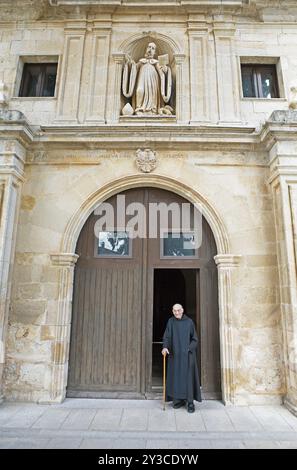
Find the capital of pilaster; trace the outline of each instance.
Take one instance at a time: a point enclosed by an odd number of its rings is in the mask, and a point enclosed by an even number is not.
[[[181,53],[175,53],[174,56],[175,61],[177,65],[180,65],[185,61],[186,55]]]
[[[224,254],[218,254],[214,256],[214,259],[219,268],[231,268],[239,266],[240,263],[242,258],[242,255]]]
[[[191,36],[192,33],[193,35],[198,34],[204,34],[209,31],[209,26],[206,20],[205,15],[189,15],[188,26],[188,32]]]
[[[271,146],[269,153],[269,162],[270,174],[267,182],[273,186],[278,185],[281,179],[285,180],[289,180],[292,182],[297,182],[297,139],[292,139],[293,133],[287,134],[288,133],[283,134],[279,133],[279,135],[274,135],[274,142]]]
[[[87,21],[85,20],[71,20],[73,21],[68,21],[65,23],[64,30],[65,34],[74,34],[86,32],[87,28]]]
[[[112,24],[111,20],[108,19],[104,20],[106,19],[99,20],[97,19],[93,21],[92,24],[89,24],[88,27],[92,31],[98,33],[104,32],[106,34],[111,32],[112,28]]]
[[[125,59],[126,54],[121,52],[116,52],[112,54],[113,59],[115,63],[119,64],[123,64]]]
[[[236,25],[232,19],[233,18],[226,15],[215,15],[213,25],[213,31],[215,36],[222,37],[233,37],[236,31]]]
[[[16,180],[16,182],[24,182],[24,168],[26,157],[26,149],[16,140],[12,139],[2,140],[0,138],[0,175],[13,176]]]
[[[51,261],[53,266],[64,267],[74,267],[79,257],[80,256],[74,253],[52,253],[50,256]]]

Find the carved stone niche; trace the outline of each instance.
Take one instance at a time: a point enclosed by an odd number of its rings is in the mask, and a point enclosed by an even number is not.
[[[175,118],[176,100],[175,92],[176,86],[176,68],[174,52],[168,43],[157,35],[152,34],[148,34],[143,37],[132,42],[125,48],[125,57],[122,70],[121,85],[121,114],[123,119],[132,118],[161,118],[165,119]]]

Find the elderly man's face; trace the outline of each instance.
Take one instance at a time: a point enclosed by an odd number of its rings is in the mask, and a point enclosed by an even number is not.
[[[147,47],[146,54],[147,57],[151,57],[153,58],[156,52],[156,45],[153,43],[149,43]]]
[[[178,305],[174,305],[172,310],[175,317],[175,318],[180,319],[181,319],[181,318],[183,314],[183,310],[182,306],[177,304]]]

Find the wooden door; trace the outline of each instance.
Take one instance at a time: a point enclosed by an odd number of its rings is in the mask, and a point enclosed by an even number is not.
[[[143,295],[142,278],[143,269],[142,256],[142,239],[133,240],[131,257],[96,256],[96,238],[93,230],[99,216],[91,215],[81,232],[77,245],[77,252],[79,257],[75,271],[73,306],[73,315],[71,335],[69,373],[67,396],[86,397],[137,397],[141,390],[141,334],[142,320],[141,316]],[[143,191],[138,189],[126,193],[126,202],[142,201]],[[116,196],[108,200],[114,208],[116,218]]]
[[[158,238],[148,239],[148,251],[149,255],[147,264],[148,280],[148,296],[147,300],[148,322],[148,329],[150,336],[154,337],[154,330],[150,332],[151,320],[154,315],[154,304],[153,300],[155,295],[160,295],[158,290],[154,289],[154,273],[156,269],[170,269],[174,271],[183,270],[186,282],[185,272],[196,270],[196,312],[189,315],[195,323],[199,340],[199,349],[197,353],[198,364],[200,365],[200,372],[203,397],[209,399],[221,399],[221,379],[220,354],[218,300],[218,289],[217,268],[213,258],[217,253],[215,241],[211,230],[205,218],[202,216],[202,242],[196,257],[175,256],[170,258],[162,257],[162,240]],[[168,205],[177,202],[180,207],[185,203],[189,203],[185,199],[173,193],[163,190],[156,189],[148,191],[147,202],[152,203],[164,202]],[[147,390],[154,391],[152,376],[152,362],[147,360]],[[173,303],[180,303],[181,293],[178,289],[174,289],[174,282],[173,289],[177,293],[174,301],[174,292],[169,296]],[[153,354],[153,341],[146,344],[146,357],[151,358]],[[194,206],[191,207],[190,227],[193,227]],[[173,219],[169,219],[169,231],[174,229]],[[160,234],[160,222],[157,229]]]
[[[198,353],[198,358],[201,365],[201,376],[203,392],[206,398],[220,398],[219,324],[218,319],[217,286],[217,272],[213,256],[217,253],[212,233],[205,219],[203,219],[203,241],[198,258],[188,258],[183,257],[165,258],[161,256],[160,246],[161,242],[160,238],[134,238],[130,247],[129,256],[98,256],[96,251],[98,242],[94,234],[94,227],[98,216],[92,214],[81,231],[76,250],[79,256],[75,271],[72,321],[67,395],[79,397],[141,397],[152,392],[152,355],[154,288],[154,269],[190,269],[197,272],[196,315],[195,319],[201,347]],[[174,193],[154,188],[137,188],[120,193],[126,197],[126,206],[131,202],[140,202],[145,206],[147,217],[149,203],[186,203],[187,201]],[[116,195],[108,200],[114,208],[116,217]],[[131,215],[125,217],[125,223],[130,219]],[[120,230],[124,227],[116,227]]]

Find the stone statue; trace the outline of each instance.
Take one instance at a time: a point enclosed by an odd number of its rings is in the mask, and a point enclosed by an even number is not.
[[[170,67],[168,65],[168,55],[159,56],[158,60],[154,58],[156,51],[156,44],[152,42],[148,44],[144,58],[140,59],[137,64],[128,55],[124,67],[122,85],[123,95],[127,98],[132,98],[132,106],[128,103],[123,109],[123,114],[135,114],[140,116],[151,115],[171,115],[173,111],[172,107],[168,105],[171,96],[172,86],[172,75]]]

